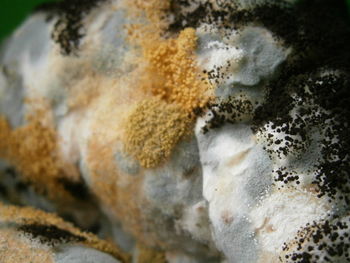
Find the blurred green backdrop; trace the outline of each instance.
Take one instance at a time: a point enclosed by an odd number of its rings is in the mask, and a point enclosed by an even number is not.
[[[31,11],[36,6],[41,3],[53,1],[51,0],[0,0],[0,41],[14,30],[26,17]],[[350,0],[344,0],[347,1],[349,13],[350,15]],[[343,0],[333,0],[336,1],[345,1]]]
[[[0,41],[5,37],[11,33],[30,13],[38,4],[53,1],[51,0],[0,0]]]

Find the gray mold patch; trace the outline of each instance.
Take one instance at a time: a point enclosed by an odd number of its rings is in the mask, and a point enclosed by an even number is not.
[[[94,249],[81,246],[64,246],[66,247],[59,248],[55,255],[55,262],[58,263],[119,263],[121,262],[115,259],[111,256],[105,253],[103,253]]]
[[[183,206],[192,204],[197,202],[200,200],[202,187],[202,181],[201,174],[196,171],[192,180],[182,178],[174,171],[166,169],[158,169],[157,171],[147,172],[144,183],[145,193],[152,205],[160,210],[162,214],[172,216],[178,217],[177,214],[182,213]]]
[[[185,213],[198,203],[203,200],[202,189],[202,171],[200,166],[198,148],[194,138],[190,141],[183,141],[175,148],[169,161],[161,167],[154,169],[145,169],[145,175],[143,187],[143,191],[148,205],[144,206],[142,211],[146,220],[152,222],[148,226],[148,230],[157,235],[158,240],[162,240],[165,249],[172,251],[178,250],[188,254],[197,258],[203,258],[202,262],[207,262],[212,257],[218,258],[216,249],[208,247],[207,241],[198,241],[194,239],[183,224]]]
[[[237,82],[244,85],[251,86],[257,85],[262,79],[272,76],[278,66],[287,58],[287,52],[282,47],[277,45],[272,37],[271,33],[264,29],[256,27],[246,27],[242,33],[238,42],[238,47],[244,51],[244,58],[241,64],[240,71],[238,74]]]
[[[195,202],[200,195],[201,191],[201,183],[200,174],[197,173],[198,179],[194,180],[182,179],[174,173],[166,169],[154,171],[153,170],[152,174],[147,174],[145,180],[145,190],[147,198],[151,201],[153,206],[158,207],[165,214],[172,215],[177,213],[177,208],[185,204]]]
[[[247,86],[239,84],[231,84],[227,85],[220,85],[215,91],[215,96],[224,99],[228,99],[229,97],[233,98],[237,98],[239,96],[244,94],[244,97],[249,101],[262,103],[262,102],[264,98],[264,90],[262,89],[262,85],[251,86]]]
[[[7,65],[12,65],[16,63],[20,64],[24,53],[29,54],[30,62],[35,63],[43,54],[47,53],[50,47],[51,39],[50,35],[51,29],[51,25],[47,23],[45,15],[41,14],[37,14],[28,19],[13,35],[6,43],[2,52],[5,52],[0,55],[0,63]]]
[[[115,161],[118,168],[121,172],[131,175],[135,175],[139,174],[141,168],[139,162],[135,159],[122,150],[124,148],[122,143],[117,143],[115,151],[116,152],[114,156]]]
[[[193,171],[199,164],[200,166],[199,154],[199,150],[195,138],[191,139],[192,140],[180,142],[179,144],[174,150],[171,161],[172,162],[172,166],[178,168],[176,169],[180,169],[181,173],[186,177],[190,175],[191,175],[191,171]]]
[[[186,254],[179,252],[170,252],[172,253],[167,253],[167,263],[205,263],[217,263],[222,262],[217,258],[204,258],[200,255],[196,255],[196,257],[192,257]]]
[[[124,10],[118,10],[112,13],[114,14],[111,17],[102,29],[101,33],[102,35],[102,39],[101,37],[102,42],[110,45],[116,48],[119,48],[125,45],[125,37],[124,28],[126,24],[127,20],[126,19],[126,15]]]
[[[23,121],[23,81],[21,77],[17,72],[3,66],[0,70],[0,114],[6,116],[10,123],[13,128],[17,127],[21,125]]]
[[[140,170],[140,166],[137,160],[136,160],[131,157],[120,151],[119,151],[115,154],[115,158],[118,168],[123,172],[130,175],[136,175],[138,174]]]
[[[23,85],[25,81],[23,78],[22,66],[28,64],[27,66],[34,66],[40,63],[43,57],[47,56],[53,45],[50,35],[52,25],[46,21],[45,15],[41,14],[36,14],[29,18],[5,43],[2,47],[0,53],[0,62],[1,66],[0,71],[0,114],[4,114],[9,120],[11,124],[16,127],[23,123],[23,113],[24,109],[23,102],[23,98],[25,94]]]
[[[211,31],[205,32],[206,31],[202,32],[198,35],[198,39],[197,54],[199,56],[203,55],[209,43],[213,41],[219,41],[223,40],[221,39],[222,37],[216,32],[212,33]]]
[[[274,38],[272,33],[266,29],[255,26],[248,26],[235,30],[226,30],[208,25],[204,25],[197,30],[199,41],[197,52],[197,59],[198,63],[207,74],[210,82],[217,87],[215,92],[218,97],[226,97],[235,95],[242,90],[246,91],[245,94],[252,99],[259,101],[263,100],[262,86],[269,80],[275,77],[278,73],[279,67],[291,51],[283,47],[281,43]]]
[[[100,35],[100,39],[101,45],[98,51],[93,57],[95,70],[102,74],[115,76],[119,76],[128,72],[132,70],[132,66],[130,62],[126,63],[125,60],[126,53],[130,50],[130,46],[126,43],[125,26],[128,22],[126,18],[125,10],[118,10],[113,12],[105,23],[101,29]]]
[[[23,99],[24,95],[23,84],[23,79],[21,75],[21,66],[24,60],[24,58],[29,59],[29,62],[34,64],[39,60],[42,55],[47,53],[49,49],[50,37],[50,32],[49,25],[47,24],[43,15],[35,15],[26,21],[3,45],[0,52],[0,62],[1,66],[0,71],[0,113],[6,116],[13,127],[17,127],[21,125],[23,121]]]
[[[170,161],[160,168],[145,170],[144,190],[148,199],[165,214],[171,214],[175,212],[176,207],[184,205],[194,204],[202,199],[202,180],[198,149],[195,139],[188,142],[181,142],[176,148],[173,153]]]
[[[250,201],[249,205],[253,206],[257,204],[261,199],[267,195],[273,183],[273,179],[271,175],[272,167],[272,163],[268,156],[259,144],[252,149],[251,154],[252,158],[251,159],[251,163],[254,167],[250,168],[256,171],[255,173],[251,173],[251,176],[248,177],[244,186],[245,191]]]
[[[135,247],[135,241],[133,237],[128,233],[124,231],[121,225],[114,220],[114,221],[111,227],[114,242],[116,242],[119,247],[124,251],[128,253],[132,253],[132,252]]]
[[[218,247],[226,256],[229,262],[249,263],[253,263],[257,262],[258,256],[258,246],[254,236],[252,228],[250,223],[247,219],[243,217],[238,217],[240,218],[235,218],[233,223],[230,227],[226,227],[222,229],[216,228],[214,229],[215,233],[215,240]]]

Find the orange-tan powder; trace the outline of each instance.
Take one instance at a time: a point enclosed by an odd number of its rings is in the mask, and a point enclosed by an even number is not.
[[[126,28],[129,29],[129,36],[131,36],[132,42],[136,41],[140,44],[144,39],[145,36],[150,37],[160,36],[161,33],[165,31],[168,25],[166,19],[164,19],[166,14],[170,8],[170,0],[124,0],[121,4],[122,8],[127,10],[128,16],[134,20],[139,21],[140,17],[146,19],[140,23],[133,23]]]
[[[127,119],[124,143],[125,151],[127,152],[139,161],[143,167],[150,168],[154,167],[169,158],[172,150],[178,142],[185,134],[189,129],[191,121],[186,112],[176,104],[168,104],[160,99],[155,97],[138,103],[138,104]]]
[[[166,31],[169,22],[168,20],[170,13],[170,1],[158,0],[150,0],[146,1],[136,0],[132,0],[132,4],[128,9],[130,10],[129,15],[137,21],[139,17],[143,15],[147,19],[141,23],[137,23],[127,26],[130,43],[141,47],[142,52],[139,64],[146,66],[140,80],[140,84],[146,92],[152,92],[153,95],[159,96],[168,103],[177,103],[186,111],[191,114],[196,107],[203,107],[211,97],[212,88],[207,80],[207,77],[199,69],[196,63],[195,53],[197,45],[197,38],[195,29],[191,28],[187,28],[181,31],[179,35],[169,35]]]
[[[130,10],[130,16],[143,15],[149,21],[142,24],[135,24],[129,27],[129,41],[141,47],[140,65],[144,67],[140,75],[138,84],[145,93],[151,93],[153,98],[144,101],[135,109],[126,122],[126,137],[124,138],[125,150],[140,162],[143,167],[149,168],[156,167],[169,158],[172,150],[183,136],[185,129],[189,127],[189,122],[194,122],[193,111],[199,107],[204,107],[210,98],[211,88],[203,75],[197,67],[195,53],[197,45],[196,31],[192,28],[183,29],[178,36],[166,37],[165,30],[167,26],[167,18],[170,1],[151,0],[142,2],[135,0]]]
[[[209,87],[207,83],[201,79],[202,77],[195,63],[195,51],[197,44],[197,37],[193,28],[187,28],[181,32],[177,38],[173,39],[157,39],[157,41],[144,41],[143,45],[144,53],[144,57],[148,63],[144,78],[149,81],[142,80],[146,84],[144,88],[151,90],[154,95],[159,96],[168,103],[175,103],[179,105],[186,111],[191,114],[194,108],[203,107],[209,99],[208,94]]]
[[[52,128],[43,124],[41,120],[43,114],[37,114],[29,118],[28,124],[12,130],[7,121],[4,117],[0,117],[0,136],[1,140],[0,147],[0,157],[5,159],[14,165],[26,182],[30,182],[39,193],[46,194],[52,200],[61,201],[66,200],[72,200],[72,196],[56,181],[61,177],[65,177],[70,176],[72,180],[79,178],[76,169],[71,165],[62,163],[58,155],[56,131]]]

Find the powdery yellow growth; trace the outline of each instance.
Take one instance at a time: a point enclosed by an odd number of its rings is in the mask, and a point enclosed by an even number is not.
[[[149,41],[144,41],[143,46],[144,56],[148,63],[148,67],[145,73],[144,79],[141,83],[145,83],[145,88],[152,91],[154,95],[159,96],[168,103],[176,103],[190,114],[194,108],[204,106],[208,99],[207,93],[209,86],[202,80],[195,62],[195,51],[197,44],[197,37],[193,28],[187,28],[181,32],[177,39],[153,39]]]
[[[168,35],[166,31],[169,24],[168,18],[171,5],[170,1],[158,0],[131,0],[132,4],[128,5],[129,12],[129,16],[136,20],[143,14],[148,21],[141,24],[133,24],[128,27],[129,40],[134,44],[140,46],[143,52],[139,64],[145,64],[147,65],[141,77],[140,84],[146,92],[150,91],[155,95],[160,97],[169,103],[177,103],[190,114],[194,108],[204,106],[209,99],[208,92],[211,88],[209,84],[206,80],[207,77],[197,68],[195,57],[195,52],[197,45],[197,37],[194,28],[188,28],[180,32],[179,36],[173,38]]]
[[[197,67],[195,53],[197,46],[197,38],[195,29],[191,28],[185,29],[175,38],[165,34],[168,23],[167,16],[170,6],[170,1],[158,0],[150,0],[146,1],[132,0],[133,6],[128,14],[135,18],[143,14],[149,23],[135,24],[128,27],[129,31],[129,40],[134,44],[141,47],[142,55],[139,59],[140,71],[138,86],[146,93],[158,98],[158,103],[151,99],[138,107],[131,116],[126,128],[125,150],[141,162],[142,166],[148,168],[156,166],[169,157],[172,150],[183,134],[184,126],[188,126],[188,116],[192,114],[195,108],[205,106],[209,99],[210,86],[203,75]],[[180,114],[184,121],[179,121],[182,125],[173,126],[166,124],[167,114],[177,119]],[[169,110],[175,105],[179,107],[175,110]],[[156,105],[163,105],[157,109]],[[159,99],[165,103],[161,104]],[[147,113],[142,113],[145,109]],[[158,116],[163,116],[158,120]]]
[[[13,164],[14,164],[26,181],[33,183],[38,191],[45,192],[52,198],[62,198],[65,193],[64,189],[57,183],[57,179],[61,176],[63,171],[59,169],[62,165],[59,163],[59,159],[56,154],[57,150],[56,135],[54,130],[45,126],[38,120],[33,120],[28,124],[13,130],[9,126],[7,122],[4,118],[0,118],[0,137],[3,138],[0,147],[0,157],[6,159]]]
[[[138,104],[128,118],[126,124],[124,144],[125,150],[135,158],[140,161],[141,165],[147,168],[154,167],[169,157],[173,148],[188,130],[191,122],[186,112],[176,105],[168,104],[158,98],[152,98],[143,101]]]
[[[87,240],[80,242],[83,244],[96,249],[110,254],[114,256],[122,262],[129,262],[130,258],[115,246],[107,241],[101,240],[93,234],[81,231],[70,223],[66,222],[58,216],[28,207],[21,207],[10,206],[4,205],[0,203],[0,224],[8,223],[21,225],[24,224],[30,224],[53,225],[61,229],[68,231],[73,234],[77,236],[83,237]]]
[[[122,1],[122,5],[128,12],[128,16],[130,17],[130,21],[140,21],[140,17],[145,19],[141,22],[137,22],[126,26],[129,38],[130,41],[138,46],[142,46],[146,40],[152,42],[159,40],[165,31],[169,24],[165,19],[167,11],[169,10],[171,5],[169,0],[126,0]]]
[[[126,0],[124,4],[129,13],[129,16],[133,16],[135,18],[139,18],[144,15],[153,27],[153,31],[158,30],[159,32],[164,30],[166,26],[164,19],[164,13],[169,9],[171,5],[169,0]]]

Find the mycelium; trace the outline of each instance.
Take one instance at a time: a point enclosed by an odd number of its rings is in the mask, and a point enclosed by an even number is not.
[[[17,232],[38,240],[37,252],[53,262],[66,262],[64,257],[54,258],[49,247],[53,244],[83,244],[111,254],[121,261],[130,259],[121,250],[130,254],[135,262],[345,262],[349,261],[349,158],[349,25],[342,3],[328,0],[279,1],[153,0],[99,0],[91,1],[68,0],[41,6],[5,43],[1,53],[0,90],[0,155],[1,159],[0,198],[5,202],[29,205],[56,212],[80,227],[110,238],[121,248],[117,253],[99,246],[95,238],[59,221],[50,221],[51,215],[34,213],[30,223],[6,223],[3,233],[25,251],[32,245],[16,238]],[[74,246],[67,248],[67,260],[86,253]],[[49,233],[53,235],[52,244],[41,244],[48,237],[38,233]],[[8,253],[0,249],[0,257]],[[3,212],[0,221],[7,220]]]

